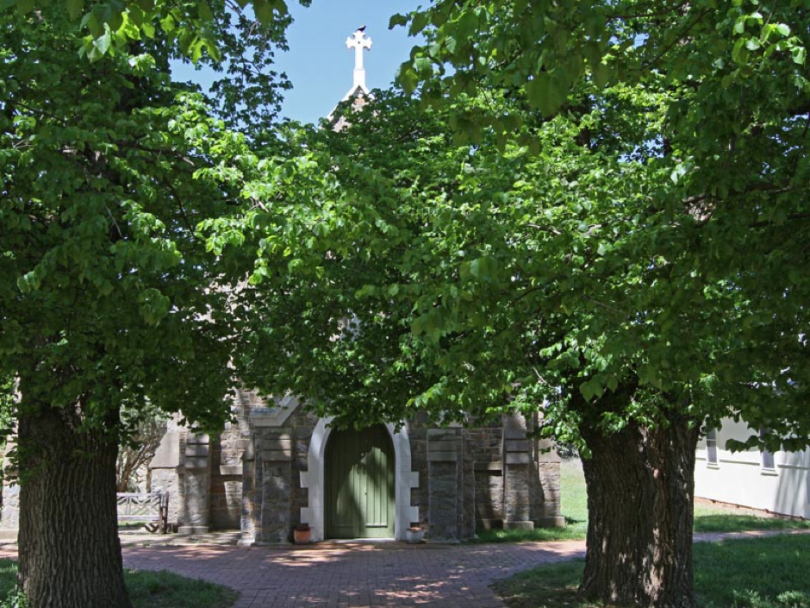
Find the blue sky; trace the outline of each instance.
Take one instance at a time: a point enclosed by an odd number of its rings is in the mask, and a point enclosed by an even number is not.
[[[367,77],[367,85],[370,89],[386,87],[394,79],[398,66],[409,57],[409,51],[417,39],[408,37],[404,27],[388,30],[389,17],[395,13],[406,13],[416,9],[421,0],[313,0],[310,8],[304,8],[297,4],[297,0],[287,0],[295,23],[288,30],[289,52],[277,54],[277,69],[288,74],[294,88],[286,94],[281,116],[305,122],[316,122],[327,115],[352,87],[355,52],[346,48],[346,39],[361,25],[367,25],[366,35],[372,39],[372,49],[363,53]],[[183,79],[190,79],[205,86],[211,79],[187,66],[180,66],[175,75]]]
[[[354,52],[346,48],[346,38],[362,25],[367,25],[366,35],[372,39],[372,49],[363,53],[369,88],[384,88],[394,79],[398,66],[409,57],[410,50],[416,40],[408,37],[404,27],[388,30],[389,17],[395,13],[406,13],[417,9],[419,0],[314,0],[308,10],[293,4],[293,0],[289,0],[295,21],[288,31],[290,51],[278,56],[278,67],[291,78],[294,89],[287,94],[281,115],[301,121],[314,122],[327,115],[351,88],[354,64]]]

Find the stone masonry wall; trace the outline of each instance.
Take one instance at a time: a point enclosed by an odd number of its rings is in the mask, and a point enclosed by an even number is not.
[[[181,489],[180,496],[179,532],[183,534],[207,533],[210,528],[211,449],[211,439],[209,435],[189,432],[185,436],[185,442],[181,441],[181,452],[185,457],[179,484]]]
[[[502,451],[503,434],[501,425],[467,429],[465,429],[465,450],[473,462],[474,510],[474,522],[476,529],[502,528],[504,518],[503,505],[504,479],[503,474]]]
[[[251,431],[242,405],[239,409],[236,422],[226,424],[225,429],[212,444],[211,509],[211,526],[217,529],[239,529],[242,515],[243,466],[242,457],[250,441]]]
[[[241,519],[243,543],[290,543],[293,527],[300,522],[301,509],[308,506],[308,491],[301,487],[301,472],[307,470],[307,455],[313,430],[318,418],[297,409],[279,426],[267,423],[259,407],[255,407],[252,413],[250,424],[252,443],[244,453],[243,506]]]
[[[3,464],[4,471],[2,485],[2,509],[0,512],[0,530],[5,531],[7,536],[15,536],[19,526],[19,500],[20,486],[10,481],[11,476],[9,455],[15,447],[15,443],[10,439],[6,442]]]
[[[521,417],[505,417],[502,424],[473,428],[430,428],[426,415],[419,413],[408,424],[411,453],[411,470],[419,473],[419,485],[411,490],[410,504],[418,507],[421,521],[430,539],[457,541],[474,535],[476,528],[497,527],[507,523],[509,528],[559,524],[559,463],[555,453],[542,454],[538,441],[525,436],[535,422]],[[301,473],[306,471],[309,446],[318,418],[297,409],[285,419],[275,410],[258,405],[251,414],[247,446],[243,453],[243,464],[241,525],[244,543],[285,543],[290,541],[292,528],[300,522],[301,509],[309,506],[308,490],[301,487]],[[220,442],[219,461],[225,458],[227,437]]]
[[[427,434],[429,537],[434,540],[461,540],[463,536],[464,499],[463,484],[464,469],[463,464],[463,446],[461,430],[457,428],[448,428],[444,429],[428,429]]]

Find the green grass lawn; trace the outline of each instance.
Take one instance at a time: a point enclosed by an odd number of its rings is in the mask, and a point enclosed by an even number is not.
[[[741,540],[729,540],[717,543],[697,543],[694,548],[695,588],[699,606],[703,608],[810,608],[810,535],[787,535]],[[576,599],[576,590],[583,571],[583,560],[545,566],[525,572],[495,584],[494,588],[510,608],[599,608],[596,604]]]
[[[190,579],[165,571],[158,572],[125,570],[125,580],[134,608],[226,608],[234,604],[239,594],[232,589],[204,581]],[[5,598],[15,586],[17,565],[13,560],[0,560],[0,598]]]
[[[585,539],[587,530],[587,495],[580,460],[564,460],[561,467],[561,508],[567,524],[565,528],[550,528],[531,530],[498,530],[478,531],[478,537],[474,542],[481,543]],[[751,530],[767,530],[810,529],[810,521],[787,520],[739,514],[733,510],[696,504],[694,530],[698,532],[737,532]]]

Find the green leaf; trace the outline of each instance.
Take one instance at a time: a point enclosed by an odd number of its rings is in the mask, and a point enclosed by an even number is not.
[[[202,56],[203,42],[198,38],[190,45],[191,54],[190,54],[192,62],[196,65]]]
[[[806,51],[805,47],[794,47],[791,51],[792,58],[795,63],[801,65],[805,65],[806,55]]]
[[[266,0],[256,0],[254,3],[254,11],[258,19],[262,24],[266,25],[272,22],[273,18],[273,6]]]
[[[592,67],[592,71],[594,82],[596,86],[602,88],[607,85],[610,79],[611,73],[610,67],[604,63],[600,63]]]
[[[101,56],[105,55],[110,49],[112,42],[112,35],[109,26],[105,26],[105,32],[102,36],[95,39],[93,45],[98,52]]]
[[[26,14],[31,11],[36,7],[36,0],[16,0],[16,4],[19,12],[22,14]]]
[[[197,7],[200,18],[206,21],[214,21],[214,16],[213,11],[208,3],[203,1],[198,3]]]
[[[173,32],[176,28],[176,23],[174,18],[171,14],[167,14],[160,22],[162,28],[164,32],[169,33]]]
[[[411,21],[411,25],[409,29],[409,35],[414,36],[420,33],[428,26],[429,22],[429,13],[424,11],[416,14]]]
[[[568,88],[562,78],[557,74],[551,75],[545,71],[535,76],[527,85],[527,95],[530,103],[539,109],[545,117],[549,118],[555,115],[567,100]]]
[[[432,75],[433,70],[433,64],[429,57],[420,56],[413,59],[413,66],[416,73],[423,77]]]
[[[472,276],[479,279],[490,280],[496,276],[498,265],[497,261],[494,257],[488,256],[485,256],[471,261],[469,265],[469,271]]]
[[[732,50],[732,57],[735,62],[739,64],[745,64],[747,60],[748,56],[748,51],[745,46],[746,42],[747,42],[745,38],[739,38],[735,44]]]
[[[594,398],[598,398],[602,396],[604,389],[600,383],[594,378],[582,384],[579,389],[584,398],[588,401]]]
[[[408,24],[409,19],[407,15],[399,14],[395,14],[391,16],[389,21],[388,30],[393,29],[398,26],[404,26]]]
[[[406,64],[401,67],[397,77],[397,79],[407,94],[412,94],[415,90],[419,81],[419,77],[413,67]]]
[[[66,0],[66,4],[69,16],[73,20],[77,19],[81,16],[84,6],[84,0]]]

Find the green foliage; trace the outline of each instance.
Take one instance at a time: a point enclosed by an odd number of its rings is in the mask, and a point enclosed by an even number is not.
[[[248,136],[230,131],[200,95],[170,81],[168,63],[171,39],[161,35],[124,46],[88,64],[75,58],[81,28],[55,5],[32,15],[9,14],[0,30],[0,187],[4,193],[0,205],[0,318],[0,379],[17,378],[17,416],[35,415],[39,407],[63,408],[78,432],[95,428],[119,443],[127,440],[148,405],[166,412],[177,411],[207,427],[217,428],[231,415],[227,399],[235,380],[228,366],[236,343],[229,340],[240,324],[228,305],[227,286],[233,266],[211,254],[197,231],[197,222],[230,214],[233,193],[215,177],[247,149]],[[241,67],[230,66],[234,81],[222,80],[223,114],[238,103],[254,109],[267,102],[271,105],[256,121],[264,130],[265,144],[278,91],[273,75],[263,81],[261,95],[239,94]],[[259,41],[263,47],[284,34],[280,29],[235,42],[233,62],[257,58],[239,56]],[[3,412],[10,410],[11,385],[6,379],[2,385]]]
[[[351,190],[351,213],[378,213],[368,235],[343,234],[362,253],[350,275],[354,282],[379,259],[399,269],[398,277],[381,270],[355,292],[356,301],[345,308],[383,311],[389,327],[411,327],[388,364],[413,377],[410,405],[485,415],[504,403],[534,411],[545,400],[546,433],[575,442],[582,421],[613,433],[630,424],[715,424],[722,416],[743,417],[755,428],[772,428],[771,447],[802,448],[808,437],[807,301],[810,296],[806,243],[808,236],[807,100],[810,87],[803,65],[809,16],[805,7],[795,3],[666,3],[654,9],[642,2],[476,2],[437,2],[391,22],[427,36],[399,74],[405,91],[419,89],[422,120],[405,132],[408,111],[381,100],[373,115],[354,117],[355,126],[339,137],[356,143],[349,162],[329,160],[344,189]],[[366,136],[388,128],[389,148],[370,146]],[[321,284],[328,302],[337,278]],[[401,169],[399,154],[420,168]],[[420,157],[419,143],[432,152]]]
[[[511,407],[534,411],[545,401],[545,433],[575,443],[583,420],[611,434],[630,424],[670,424],[674,415],[693,427],[724,416],[742,416],[798,447],[805,445],[809,420],[803,404],[809,386],[804,303],[810,295],[810,279],[805,272],[808,194],[799,172],[804,126],[787,108],[799,109],[806,82],[787,72],[775,74],[747,106],[722,98],[704,101],[719,105],[694,116],[695,91],[673,86],[665,75],[648,75],[643,85],[617,84],[600,91],[586,82],[569,98],[570,108],[550,120],[533,112],[518,98],[495,89],[477,99],[460,95],[443,107],[426,108],[395,93],[383,96],[349,120],[352,126],[339,134],[325,132],[308,136],[307,160],[288,163],[279,177],[270,174],[244,189],[256,198],[275,196],[273,207],[260,207],[238,223],[216,225],[208,245],[242,244],[258,254],[254,272],[256,326],[243,359],[256,370],[250,380],[309,396],[319,408],[357,425],[380,419],[400,420],[425,407],[444,420],[495,415]],[[340,334],[344,318],[358,323],[351,340],[327,340]],[[721,155],[717,138],[732,138],[738,153]],[[300,192],[282,191],[266,184],[292,184],[295,179],[306,185]],[[260,378],[262,367],[282,370],[274,381]],[[273,268],[286,267],[293,275],[271,278]],[[769,91],[774,87],[785,88],[778,103]],[[795,271],[777,272],[776,262]],[[508,121],[515,137],[503,135]],[[538,146],[519,145],[524,136]]]
[[[0,603],[0,608],[30,608],[30,604],[25,595],[20,590],[14,589]]]
[[[600,88],[620,82],[645,82],[651,74],[662,73],[674,84],[706,82],[715,79],[726,88],[759,76],[785,61],[795,64],[797,73],[806,61],[806,29],[799,24],[806,18],[806,7],[799,2],[786,0],[765,5],[756,0],[723,4],[708,0],[689,4],[676,0],[652,4],[637,0],[614,2],[529,2],[525,0],[475,0],[461,3],[442,0],[405,15],[392,16],[389,27],[406,26],[411,35],[423,34],[428,42],[413,49],[410,60],[402,65],[399,78],[406,90],[414,90],[421,80],[423,98],[433,103],[462,94],[474,95],[493,86],[513,90],[524,88],[526,101],[549,118],[568,105],[568,95],[585,79]]]
[[[95,62],[105,56],[128,52],[132,45],[156,40],[164,40],[196,64],[207,57],[216,62],[227,60],[233,61],[231,67],[249,81],[256,80],[239,64],[246,56],[234,49],[234,44],[242,44],[257,31],[274,32],[282,31],[290,21],[287,2],[283,0],[238,0],[234,2],[219,0],[184,0],[180,2],[167,2],[163,0],[105,0],[87,3],[83,0],[65,0],[54,5],[44,0],[1,0],[0,13],[26,17],[33,11],[40,11],[40,17],[54,7],[78,25],[77,34],[82,33],[79,55]],[[242,27],[248,5],[255,20],[250,18],[251,30]],[[255,47],[256,57],[263,55],[265,50],[260,47]],[[309,6],[311,0],[298,0],[302,6]],[[232,29],[234,16],[238,26]],[[257,62],[255,67],[260,68],[262,62]],[[257,74],[259,82],[263,77]]]

